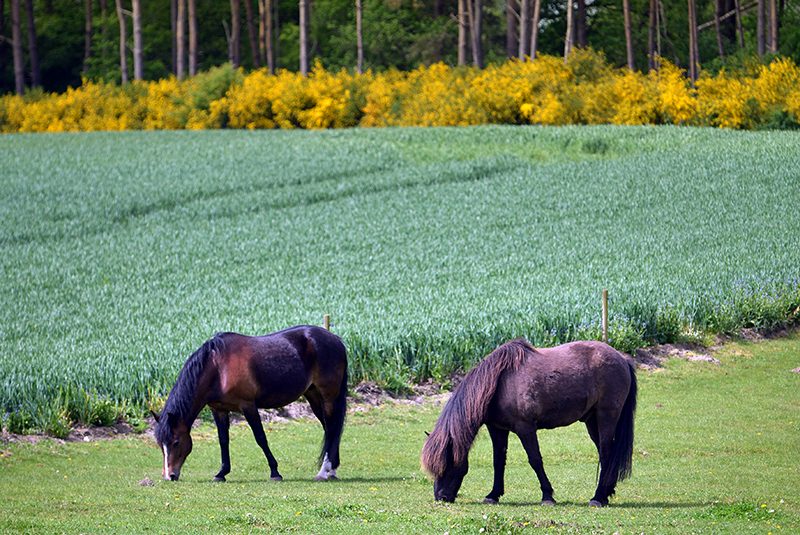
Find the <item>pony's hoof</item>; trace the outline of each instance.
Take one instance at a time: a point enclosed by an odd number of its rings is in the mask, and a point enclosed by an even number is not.
[[[213,482],[217,482],[218,483],[222,482],[226,482],[226,478],[223,476],[216,476],[213,478]]]
[[[550,507],[551,506],[555,506],[556,504],[555,500],[551,499],[546,499],[541,501],[541,505]]]
[[[487,498],[484,498],[483,503],[486,504],[496,505],[500,502],[498,501],[500,500],[489,497],[485,497]]]
[[[589,501],[589,506],[592,507],[599,508],[603,507],[607,505],[597,500],[593,499]]]
[[[269,478],[273,481],[279,482],[283,480],[282,476],[278,475],[274,476],[272,476]]]

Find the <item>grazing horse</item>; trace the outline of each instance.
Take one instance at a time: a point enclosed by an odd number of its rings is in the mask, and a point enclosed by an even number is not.
[[[347,370],[346,349],[339,337],[318,326],[296,326],[273,334],[252,337],[234,333],[218,333],[206,342],[187,359],[157,421],[155,437],[163,453],[163,479],[177,481],[183,464],[192,449],[190,427],[204,406],[210,406],[217,428],[221,451],[221,467],[213,481],[225,481],[225,476],[230,473],[229,438],[229,412],[242,412],[268,461],[271,480],[282,481],[276,460],[270,450],[258,412],[258,408],[279,408],[304,395],[325,431],[317,480],[335,479],[339,463],[339,445],[346,415]]]
[[[517,434],[540,483],[543,505],[554,505],[553,489],[545,473],[537,439],[537,430],[566,426],[578,421],[583,421],[598,450],[601,470],[598,485],[589,506],[606,506],[618,482],[630,475],[632,456],[637,388],[634,364],[607,344],[596,342],[574,342],[547,349],[535,349],[524,339],[516,339],[498,347],[466,375],[445,406],[421,453],[422,467],[434,477],[434,498],[453,503],[468,469],[468,452],[481,425],[486,424],[493,445],[494,484],[484,503],[497,503],[504,492],[504,475],[509,431]]]

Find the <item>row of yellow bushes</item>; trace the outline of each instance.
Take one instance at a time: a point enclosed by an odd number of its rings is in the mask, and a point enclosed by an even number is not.
[[[514,124],[688,124],[750,129],[778,122],[791,125],[800,124],[800,68],[788,58],[734,73],[703,74],[693,88],[680,69],[664,60],[659,71],[647,74],[612,68],[602,56],[588,49],[574,52],[566,64],[558,57],[544,56],[532,62],[511,61],[481,70],[436,64],[407,72],[394,71],[356,75],[346,71],[328,72],[318,64],[307,78],[286,70],[272,76],[260,69],[247,74],[225,65],[182,82],[172,78],[151,82],[136,82],[123,86],[85,81],[83,85],[62,94],[35,94],[0,97],[0,131],[9,132],[150,129],[263,128],[335,128],[356,126]]]

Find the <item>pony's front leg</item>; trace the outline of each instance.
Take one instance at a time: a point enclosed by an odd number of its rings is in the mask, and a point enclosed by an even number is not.
[[[484,498],[484,503],[493,504],[497,504],[500,498],[504,493],[504,474],[507,456],[507,450],[509,431],[487,424],[487,428],[493,445],[493,458],[494,478],[493,487],[489,494]]]
[[[229,413],[215,410],[212,409],[212,414],[217,428],[221,454],[221,468],[214,478],[214,482],[222,482],[226,481],[225,477],[231,470],[229,448],[229,428],[230,424]]]
[[[259,416],[258,409],[254,406],[243,408],[242,411],[253,433],[255,439],[257,443],[261,448],[267,458],[271,473],[270,478],[275,481],[281,481],[282,477],[278,471],[278,463],[269,448],[266,436]]]
[[[553,505],[556,503],[553,497],[553,489],[551,484],[545,473],[536,433],[536,429],[523,432],[519,432],[518,435],[527,455],[529,463],[535,472],[538,478],[542,492],[542,505]]]

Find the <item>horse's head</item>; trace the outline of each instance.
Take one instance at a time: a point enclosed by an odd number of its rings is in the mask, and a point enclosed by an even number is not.
[[[189,426],[173,413],[166,413],[157,418],[156,433],[155,433],[158,444],[162,451],[163,460],[162,477],[166,480],[178,481],[182,466],[192,449],[192,442]]]
[[[466,458],[460,463],[454,462],[451,449],[448,447],[443,471],[434,477],[434,497],[436,501],[454,502],[464,478],[468,471],[468,459]]]

